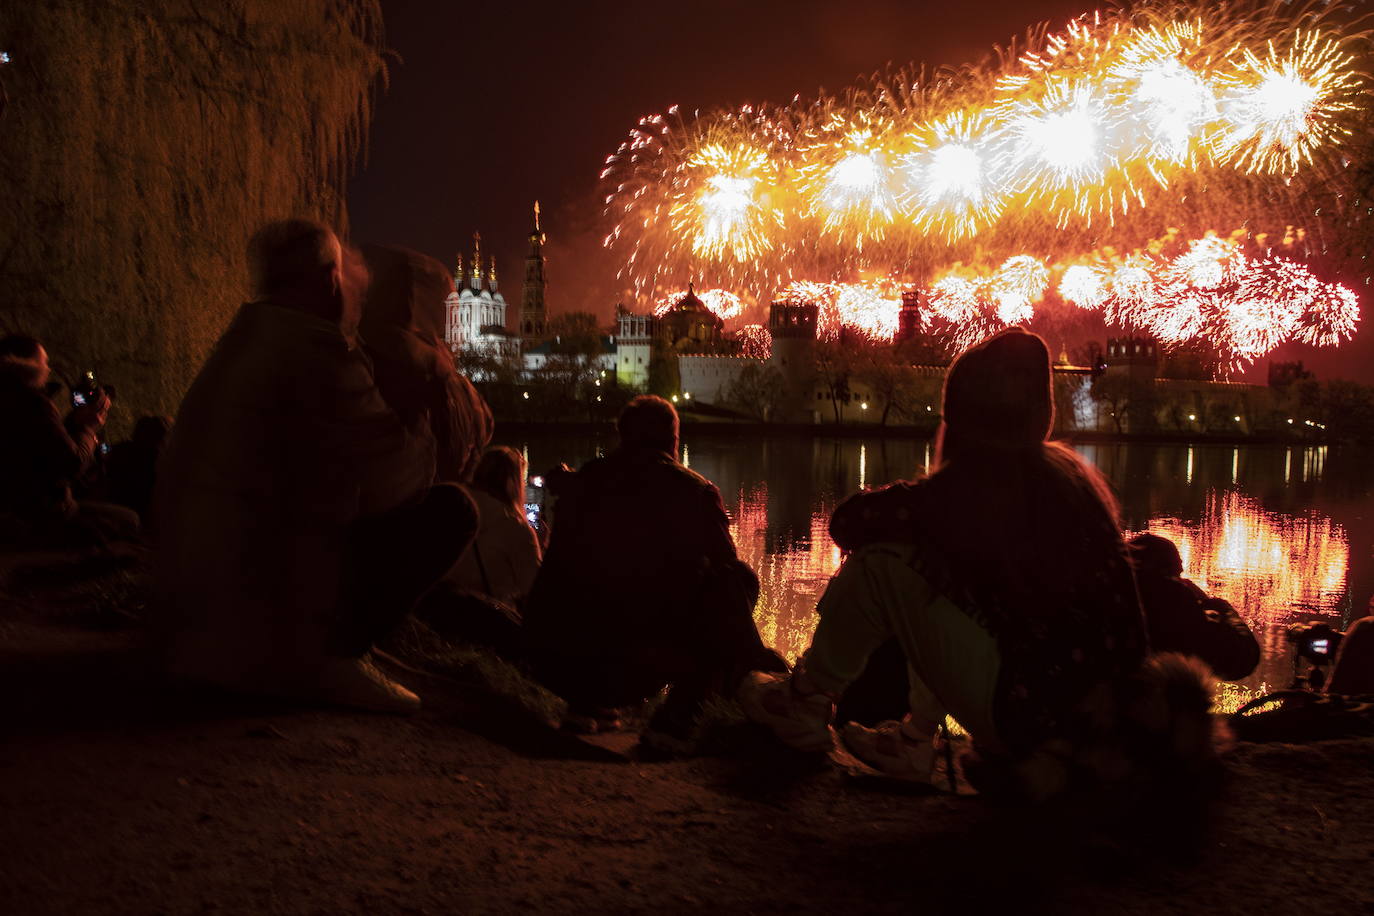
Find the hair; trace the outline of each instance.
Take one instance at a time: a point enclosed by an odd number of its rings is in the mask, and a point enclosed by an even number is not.
[[[37,359],[42,345],[37,338],[25,335],[15,334],[0,338],[0,359],[5,359],[23,361],[31,361]]]
[[[617,422],[617,430],[623,445],[646,446],[672,453],[676,450],[679,428],[679,418],[673,406],[663,398],[652,395],[640,395],[631,400],[621,413]]]
[[[323,223],[304,219],[292,219],[268,223],[254,234],[247,247],[253,291],[261,295],[289,290],[311,283],[340,263],[340,243],[334,231]]]
[[[943,427],[937,443],[937,469],[924,484],[930,500],[931,540],[948,563],[955,581],[975,595],[993,597],[1004,604],[1025,601],[1028,606],[1044,606],[1058,595],[1067,595],[1125,555],[1116,500],[1102,475],[1070,449],[1054,441],[1018,448],[997,448],[971,442]]]
[[[472,485],[499,501],[512,507],[523,516],[523,485],[526,467],[526,463],[521,453],[512,448],[504,446],[492,446],[483,453],[474,472]]]

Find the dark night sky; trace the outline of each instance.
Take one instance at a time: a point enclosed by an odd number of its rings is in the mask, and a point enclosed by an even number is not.
[[[383,0],[389,45],[403,58],[392,65],[390,88],[378,101],[368,162],[349,188],[354,240],[406,244],[452,263],[454,252],[469,253],[473,230],[482,231],[484,252],[496,254],[504,293],[517,305],[532,201],[541,200],[548,243],[551,312],[585,309],[609,317],[616,298],[613,262],[600,250],[598,171],[639,117],[679,104],[686,109],[786,99],[824,87],[837,90],[887,63],[955,64],[974,60],[1042,19],[1056,25],[1094,6],[1087,0],[1038,0],[939,4],[898,0],[795,0],[788,2],[681,0],[677,2],[451,2],[444,0]],[[1320,361],[1345,375],[1374,375],[1370,331],[1349,348]],[[1363,296],[1365,311],[1374,306],[1374,297]]]

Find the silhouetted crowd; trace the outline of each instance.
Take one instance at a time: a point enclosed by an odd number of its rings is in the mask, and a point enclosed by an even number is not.
[[[0,341],[0,540],[8,549],[98,551],[139,539],[156,544],[156,644],[172,676],[237,692],[276,695],[394,713],[418,709],[420,697],[378,669],[372,650],[412,613],[444,638],[488,646],[568,701],[563,727],[586,734],[621,728],[624,713],[665,692],[640,740],[660,752],[687,753],[704,708],[715,698],[737,700],[747,716],[799,751],[832,751],[836,741],[865,764],[893,778],[927,782],[935,768],[940,728],[952,716],[973,739],[965,771],[983,792],[1046,799],[1074,785],[1205,766],[1214,757],[1210,678],[1243,679],[1257,667],[1260,647],[1235,608],[1186,580],[1177,547],[1154,533],[1124,540],[1114,498],[1101,475],[1069,449],[1048,440],[1053,418],[1050,357],[1040,337],[1010,329],[959,356],[947,377],[934,473],[850,497],[835,510],[829,531],[847,557],[820,599],[812,643],[792,668],[763,642],[753,620],[760,580],[737,555],[718,488],[678,461],[678,416],[668,401],[637,396],[618,419],[619,447],[558,479],[545,538],[531,527],[524,510],[526,463],[518,450],[491,446],[493,417],[444,344],[444,305],[453,283],[439,261],[401,248],[347,249],[326,225],[296,219],[267,225],[249,243],[252,290],[193,382],[174,420],[142,417],[129,440],[107,447],[103,433],[112,391],[78,382],[64,418],[41,342],[18,335]],[[1351,628],[1330,685],[1348,693],[1374,692],[1374,622]]]

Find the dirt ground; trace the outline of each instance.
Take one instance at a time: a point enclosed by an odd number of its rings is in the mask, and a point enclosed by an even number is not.
[[[821,762],[798,759],[763,745],[753,754],[652,763],[563,736],[465,685],[426,674],[402,674],[427,700],[423,713],[407,719],[170,691],[147,672],[138,632],[109,608],[137,603],[117,584],[48,614],[32,595],[0,600],[0,913],[421,913],[538,911],[677,912],[915,912],[950,905],[969,912],[1130,913],[1372,913],[1374,903],[1374,739],[1304,745],[1240,745],[1228,758],[1228,780],[1205,825],[1148,840],[1090,806],[1006,810],[977,798],[879,792]]]

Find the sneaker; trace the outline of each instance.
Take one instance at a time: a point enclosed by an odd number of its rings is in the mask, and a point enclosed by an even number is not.
[[[384,713],[408,714],[417,712],[421,706],[420,698],[407,688],[391,680],[368,659],[348,659],[332,658],[323,660],[318,670],[318,676],[308,691],[310,698],[346,707]]]
[[[841,734],[841,743],[857,759],[888,777],[910,782],[930,783],[935,761],[935,746],[931,736],[920,736],[907,723],[890,720],[871,728],[852,722],[845,726]]]
[[[816,692],[804,694],[797,689],[796,677],[755,671],[749,673],[739,686],[737,698],[747,717],[753,721],[768,726],[784,743],[797,750],[808,752],[823,752],[833,749],[834,736],[830,724],[833,714],[833,702],[827,694]]]

